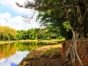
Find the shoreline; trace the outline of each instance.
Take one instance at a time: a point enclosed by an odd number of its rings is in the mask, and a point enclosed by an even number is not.
[[[61,49],[62,49],[62,45],[61,44],[57,44],[57,45],[48,45],[48,46],[43,46],[43,47],[38,48],[33,51],[32,52],[28,53],[28,55],[25,58],[23,58],[23,60],[21,61],[18,66],[25,66],[28,65],[28,66],[32,66],[32,65],[29,64],[34,64],[33,66],[36,66],[36,64],[35,64],[38,60],[40,61],[42,61],[41,56],[43,59],[44,57],[42,57],[44,53],[45,54],[45,52],[49,51],[50,50],[52,52],[52,50],[54,50],[55,49],[55,52],[57,53],[57,52],[60,52]],[[53,55],[51,55],[51,53],[49,54],[49,57],[50,55],[53,56]],[[61,55],[58,53],[57,56]],[[59,50],[56,50],[58,48]],[[39,60],[40,58],[41,60]],[[34,61],[34,60],[36,60]],[[42,63],[43,64],[43,62]],[[39,66],[41,65],[41,64]],[[47,53],[46,53],[47,54]],[[48,58],[47,59],[48,59]]]
[[[50,40],[17,40],[11,41],[13,40],[9,41],[0,41],[0,44],[4,44],[17,42],[45,42],[56,43],[60,43],[65,40],[56,40],[58,39],[54,40],[56,39],[52,39]]]

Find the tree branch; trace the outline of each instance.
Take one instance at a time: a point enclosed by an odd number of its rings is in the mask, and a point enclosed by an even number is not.
[[[34,14],[35,16],[36,11],[36,9],[30,18],[29,19],[29,15],[28,17],[26,16],[23,17],[26,18],[24,21],[30,23],[31,19],[33,19]]]

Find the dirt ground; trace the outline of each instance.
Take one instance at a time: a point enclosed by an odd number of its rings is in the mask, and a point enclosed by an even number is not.
[[[49,45],[49,46],[44,46],[44,47],[42,47],[35,50],[35,51],[33,51],[27,55],[20,63],[18,66],[72,66],[71,64],[66,61],[64,62],[64,59],[62,59],[61,55],[60,55],[60,51],[61,51],[62,45],[61,44],[58,44],[58,45]],[[48,50],[53,48],[55,48],[54,51],[52,50],[51,52],[49,51],[49,52],[46,52]],[[46,53],[44,54],[45,51]],[[53,52],[55,52],[53,53]]]

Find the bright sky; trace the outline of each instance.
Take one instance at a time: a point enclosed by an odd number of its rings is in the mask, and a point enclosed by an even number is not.
[[[21,4],[23,4],[23,3],[27,1],[25,0],[0,0],[0,25],[3,26],[8,26],[13,28],[17,30],[24,29],[26,30],[30,28],[38,28],[39,26],[38,22],[35,21],[36,17],[37,12],[34,17],[30,22],[30,24],[26,23],[23,21],[23,17],[21,16],[28,15],[31,17],[34,11],[35,10],[30,9],[20,8],[14,3],[17,2]],[[28,0],[30,1],[32,0]]]

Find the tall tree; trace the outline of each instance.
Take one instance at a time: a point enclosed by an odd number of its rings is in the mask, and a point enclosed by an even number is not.
[[[55,1],[51,0],[34,0],[34,2],[28,2],[28,0],[24,7],[26,8],[30,8],[30,7],[34,9],[39,11],[40,12],[49,14],[50,16],[58,18],[58,20],[59,23],[63,24],[66,29],[71,30],[73,35],[72,38],[72,43],[71,43],[69,48],[66,54],[66,58],[67,56],[68,58],[69,54],[72,60],[73,64],[75,64],[76,58],[77,58],[82,66],[83,66],[83,64],[77,52],[77,47],[76,49],[77,45],[77,41],[79,38],[83,38],[84,36],[84,25],[87,21],[88,23],[87,15],[88,17],[88,0],[53,0]],[[16,4],[20,6],[18,3]],[[60,20],[61,18],[61,21],[59,21]]]

